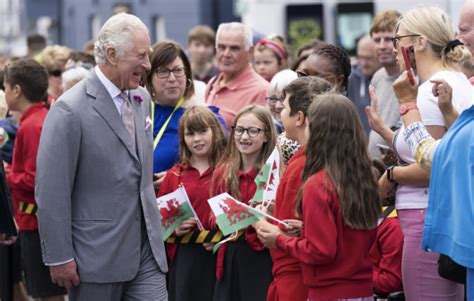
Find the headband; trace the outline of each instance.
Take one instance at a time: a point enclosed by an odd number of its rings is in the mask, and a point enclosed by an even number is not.
[[[460,45],[464,45],[460,40],[456,39],[448,42],[446,46],[443,50],[443,52],[445,55],[449,52],[453,50],[456,46]]]
[[[266,39],[262,40],[259,40],[256,45],[257,46],[261,46],[259,45],[265,46],[269,48],[275,52],[281,59],[285,59],[285,61],[288,57],[288,54],[284,48],[282,46],[275,42],[270,40],[264,40]]]

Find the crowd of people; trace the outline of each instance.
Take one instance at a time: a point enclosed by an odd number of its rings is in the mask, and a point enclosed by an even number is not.
[[[1,279],[9,279],[0,295],[13,300],[63,300],[66,293],[70,300],[227,300],[244,301],[327,300],[367,301],[371,300],[446,301],[474,300],[474,172],[474,1],[467,0],[460,12],[457,33],[445,11],[433,6],[417,7],[403,14],[391,9],[374,15],[369,32],[358,39],[356,57],[352,59],[342,47],[315,39],[305,45],[292,57],[282,36],[270,36],[254,41],[252,30],[242,23],[221,23],[216,31],[204,25],[190,29],[187,48],[167,39],[151,45],[148,29],[138,17],[120,12],[106,21],[95,39],[93,50],[76,51],[60,45],[47,46],[43,37],[33,34],[28,40],[30,50],[26,58],[3,58],[0,126],[9,137],[1,145],[3,184],[11,193],[11,203],[19,239],[0,233],[0,261],[9,263],[0,269]],[[264,217],[240,231],[215,251],[215,242],[189,239],[219,232],[218,223],[207,200],[223,192],[284,222],[284,226]],[[178,225],[169,239],[164,240],[156,198],[169,194],[184,186],[196,216]],[[279,151],[282,168],[276,196],[271,205],[263,207],[252,201],[257,191],[257,177],[276,146]]]

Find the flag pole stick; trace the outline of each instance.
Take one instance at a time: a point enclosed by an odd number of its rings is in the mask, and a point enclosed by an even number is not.
[[[288,229],[290,226],[289,224],[274,217],[259,210],[241,202],[241,204],[242,204],[249,209],[255,211],[264,216],[287,227]]]
[[[197,225],[199,230],[202,231],[204,231],[205,230],[191,203],[189,199],[185,188],[183,184],[181,183],[179,186],[181,189],[192,211],[196,220]]]

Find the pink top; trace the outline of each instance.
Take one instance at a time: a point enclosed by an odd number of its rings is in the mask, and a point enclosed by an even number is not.
[[[236,115],[245,106],[252,104],[266,105],[265,97],[266,97],[268,85],[269,83],[254,71],[250,64],[248,67],[240,76],[224,85],[221,82],[223,78],[223,74],[221,73],[216,80],[211,79],[207,85],[205,95],[206,103],[220,108],[219,114],[220,113],[229,128],[232,126]]]

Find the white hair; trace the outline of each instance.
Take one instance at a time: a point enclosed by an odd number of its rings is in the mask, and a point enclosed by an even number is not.
[[[99,33],[94,44],[94,51],[95,59],[98,65],[102,65],[106,63],[106,50],[109,48],[114,48],[117,52],[118,56],[122,56],[127,51],[133,48],[134,46],[132,37],[137,29],[143,30],[144,29],[147,31],[145,24],[137,17],[133,15],[124,13],[119,13],[108,19],[99,32]]]
[[[67,91],[69,89],[75,85],[77,83],[86,77],[89,72],[88,70],[81,66],[75,66],[70,69],[69,69],[62,73],[61,78],[62,78],[62,82],[63,92]]]
[[[274,75],[268,87],[268,95],[281,94],[284,88],[288,85],[293,81],[298,78],[297,73],[292,70],[288,69],[287,69],[280,71]]]
[[[244,48],[245,50],[249,50],[253,45],[253,34],[251,29],[247,26],[239,22],[231,22],[229,23],[221,23],[218,28],[216,35],[216,48],[219,39],[219,35],[224,31],[240,31],[243,33],[244,43]]]

